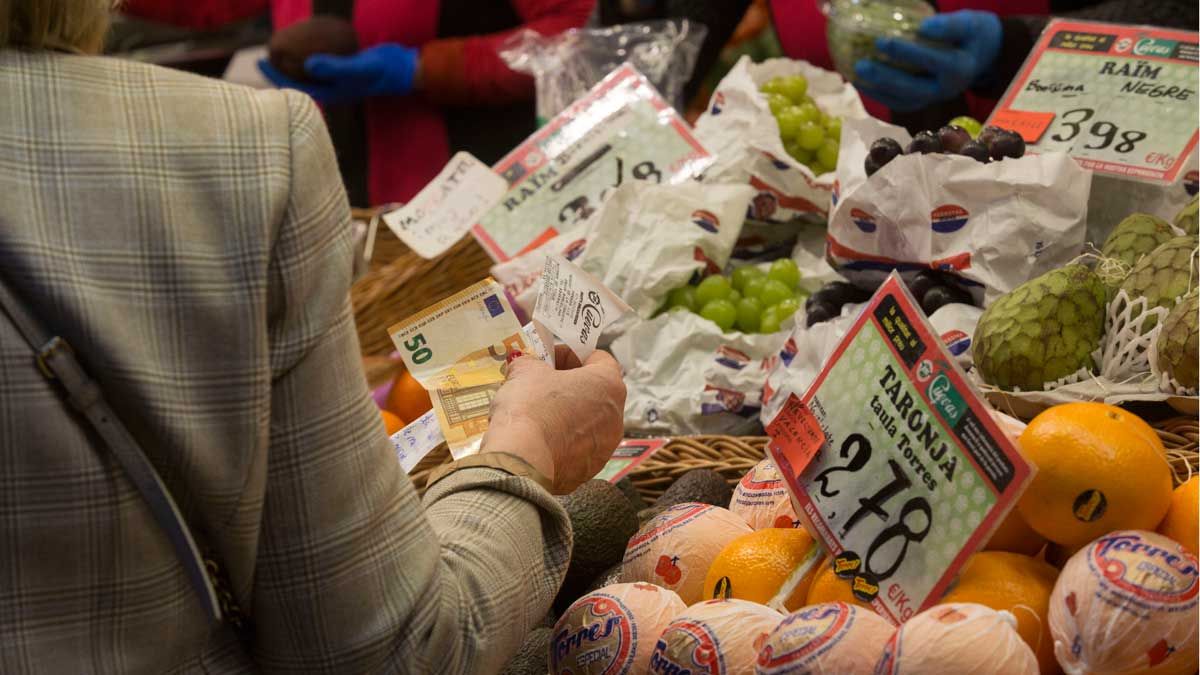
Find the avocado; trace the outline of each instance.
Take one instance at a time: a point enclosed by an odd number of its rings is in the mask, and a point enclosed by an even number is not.
[[[552,629],[548,627],[536,627],[529,633],[519,650],[509,661],[501,672],[501,675],[546,675],[549,671],[549,665],[548,661],[552,634]]]
[[[665,508],[687,502],[698,502],[727,508],[732,497],[732,488],[722,475],[709,469],[694,469],[685,473],[674,482],[654,504],[655,508]]]
[[[305,61],[314,54],[349,55],[358,52],[358,38],[353,25],[348,21],[339,17],[319,15],[290,25],[275,32],[268,42],[268,55],[270,63],[284,75],[298,81],[312,81],[305,69]]]
[[[622,568],[620,561],[599,574],[584,591],[580,596],[585,595],[610,585],[620,583],[620,579]]]
[[[560,499],[570,518],[574,534],[572,558],[561,589],[555,602],[555,608],[561,611],[577,599],[594,579],[605,570],[623,559],[628,540],[637,532],[639,526],[636,510],[622,491],[607,481],[593,479],[585,483],[570,494]]]
[[[645,500],[629,478],[625,477],[618,481],[616,485],[625,495],[629,499],[635,510],[639,511],[647,506]]]

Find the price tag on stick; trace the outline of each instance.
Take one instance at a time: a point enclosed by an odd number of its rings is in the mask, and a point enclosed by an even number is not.
[[[767,429],[773,439],[768,449],[791,490],[800,516],[833,555],[835,569],[858,597],[898,624],[939,600],[970,555],[983,546],[1032,478],[1033,470],[996,425],[983,400],[967,380],[899,278],[894,272],[870,301],[802,399],[789,402]]]
[[[1061,151],[1070,155],[1082,165],[1100,173],[1164,184],[1173,184],[1196,146],[1200,119],[1197,79],[1198,33],[1145,27],[1054,19],[1049,24],[988,123],[1020,132],[1031,152]]]

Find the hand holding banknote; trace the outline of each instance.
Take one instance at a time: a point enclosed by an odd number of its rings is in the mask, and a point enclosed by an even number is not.
[[[556,352],[558,370],[531,356],[520,356],[509,365],[506,379],[492,402],[491,421],[483,441],[483,452],[504,452],[516,455],[527,461],[551,480],[556,494],[567,494],[598,473],[623,438],[623,414],[626,392],[619,366],[612,356],[602,351],[595,351],[582,363],[561,344]]]

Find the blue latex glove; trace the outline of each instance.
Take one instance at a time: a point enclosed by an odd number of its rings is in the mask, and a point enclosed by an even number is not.
[[[411,93],[418,63],[419,49],[393,43],[384,43],[345,57],[322,54],[311,55],[305,62],[305,69],[314,82],[299,82],[285,76],[264,59],[258,62],[258,66],[266,78],[279,87],[296,89],[307,93],[319,102],[332,104],[350,102],[373,96],[404,95]]]
[[[1002,46],[1002,24],[995,13],[973,10],[962,10],[936,15],[924,20],[917,31],[921,37],[945,43],[947,47],[931,47],[896,38],[877,38],[876,45],[879,51],[890,60],[906,64],[924,73],[915,75],[867,58],[855,63],[856,85],[863,93],[900,112],[908,112],[956,97],[989,74]]]

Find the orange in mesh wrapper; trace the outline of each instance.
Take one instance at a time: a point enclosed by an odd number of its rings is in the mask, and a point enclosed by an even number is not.
[[[489,423],[491,402],[506,376],[508,354],[515,350],[533,355],[535,351],[512,309],[500,285],[489,277],[390,327],[389,332],[409,371],[431,394],[432,404],[452,456],[457,459],[476,453]]]

